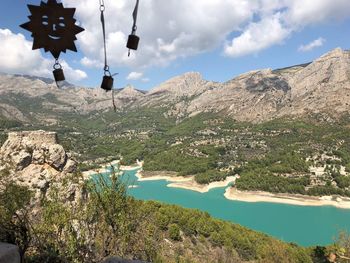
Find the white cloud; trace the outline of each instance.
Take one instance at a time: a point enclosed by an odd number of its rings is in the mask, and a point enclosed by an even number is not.
[[[304,45],[301,45],[298,50],[302,52],[306,52],[311,51],[316,48],[319,47],[323,46],[323,44],[324,44],[326,40],[323,38],[319,38],[313,41],[308,44]]]
[[[310,25],[316,25],[344,19],[350,17],[350,0],[202,0],[198,1],[178,0],[154,0],[140,1],[137,35],[141,38],[138,52],[132,52],[130,57],[127,56],[126,42],[132,26],[132,12],[136,1],[124,0],[117,1],[106,1],[106,22],[108,55],[111,70],[116,67],[127,66],[136,71],[142,71],[146,67],[167,65],[176,59],[195,55],[222,47],[226,55],[235,57],[252,54],[284,42],[292,34]],[[84,66],[99,67],[103,64],[103,45],[98,0],[63,0],[65,5],[77,7],[77,16],[83,26],[86,30],[78,35],[79,48],[83,52],[85,57],[81,62]],[[239,33],[238,37],[232,37],[232,33]]]
[[[286,6],[288,9],[286,13],[286,18],[289,22],[295,26],[301,27],[322,23],[320,24],[330,21],[339,21],[350,17],[350,1],[346,0],[287,0],[286,2]]]
[[[191,56],[214,49],[220,46],[231,32],[238,29],[243,25],[251,21],[258,6],[257,1],[245,0],[203,0],[199,1],[177,0],[156,0],[140,1],[137,35],[141,38],[138,51],[132,52],[130,57],[127,56],[126,42],[132,26],[132,12],[136,1],[124,0],[106,1],[106,9],[105,14],[106,18],[107,44],[109,60],[112,71],[113,67],[128,66],[137,71],[141,70],[145,67],[155,65],[167,65],[178,58]],[[66,6],[73,6],[77,8],[77,16],[86,30],[78,35],[80,49],[89,60],[103,62],[103,48],[102,33],[98,3],[94,0],[62,0]]]
[[[88,77],[86,73],[87,72],[81,71],[83,70],[75,69],[71,68],[66,61],[62,60],[61,63],[63,69],[65,74],[66,79],[69,81],[73,81],[73,82],[82,80]]]
[[[139,72],[132,72],[127,76],[127,80],[138,80],[142,78],[143,77],[143,73]]]
[[[259,0],[259,11],[255,14],[261,19],[256,22],[251,21],[238,37],[233,38],[229,43],[225,45],[224,53],[229,56],[236,57],[255,53],[281,43],[290,36],[293,32],[301,30],[310,25],[322,24],[334,21],[339,21],[350,17],[350,1],[346,0],[321,0],[317,1],[313,0]]]
[[[47,77],[52,77],[52,66],[54,63],[54,59],[50,60],[42,56],[39,50],[32,50],[32,42],[25,39],[25,37],[21,34],[14,34],[8,29],[0,29],[0,41],[1,45],[0,52],[0,72],[16,74],[24,74]],[[67,80],[72,82],[79,81],[87,77],[86,73],[80,70],[72,69],[65,61],[61,61]]]
[[[101,61],[90,59],[86,57],[83,57],[80,61],[80,62],[83,66],[88,67],[103,68],[104,65],[103,64]]]
[[[48,76],[50,73],[48,60],[44,59],[41,55],[39,50],[32,51],[32,42],[26,40],[22,34],[13,34],[10,30],[6,29],[0,29],[0,41],[1,45],[0,52],[0,71],[8,73],[31,74],[36,75]]]
[[[224,51],[226,55],[233,57],[238,57],[257,52],[273,45],[281,43],[290,33],[290,30],[284,26],[281,20],[280,13],[278,13],[273,16],[265,18],[257,23],[251,23],[245,31],[238,37],[233,39],[230,43],[226,44]]]

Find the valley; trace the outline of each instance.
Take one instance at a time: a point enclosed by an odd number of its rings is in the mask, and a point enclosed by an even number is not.
[[[199,258],[205,257],[205,251],[214,251],[225,256],[234,255],[235,259],[245,261],[284,257],[279,254],[270,255],[263,247],[267,244],[281,246],[279,253],[290,251],[288,262],[322,262],[315,259],[316,248],[301,248],[296,245],[282,242],[253,231],[210,218],[209,214],[180,208],[163,204],[168,203],[205,211],[218,218],[241,224],[289,242],[296,242],[300,245],[330,244],[337,231],[348,229],[350,186],[350,52],[336,49],[310,63],[276,70],[267,69],[249,72],[224,83],[218,83],[204,80],[199,73],[188,73],[173,78],[146,92],[130,86],[114,91],[117,110],[113,111],[111,94],[98,89],[69,86],[59,89],[48,80],[34,77],[4,74],[0,74],[0,146],[7,140],[9,132],[34,131],[57,132],[58,142],[77,163],[78,174],[97,169],[102,165],[117,160],[124,166],[131,166],[143,162],[141,174],[130,175],[136,183],[138,175],[142,180],[127,190],[136,200],[124,201],[134,208],[138,207],[157,222],[157,230],[161,231],[162,241],[156,240],[174,254],[161,256],[171,258],[181,246],[180,239],[188,246],[180,255],[190,255],[199,242],[201,246]],[[294,216],[295,223],[288,234],[284,235],[287,221]],[[294,235],[305,229],[310,230],[310,236],[299,238]],[[194,214],[199,221],[189,225],[185,221]],[[252,221],[256,215],[255,210],[262,214],[261,222]],[[157,200],[164,203],[138,201],[145,200]],[[154,225],[140,219],[151,229]],[[238,232],[244,232],[249,237],[243,238]],[[313,222],[323,215],[318,225]],[[276,219],[272,225],[270,214]],[[161,181],[157,179],[167,179],[172,183]],[[252,252],[255,246],[262,250]],[[305,217],[295,217],[300,213]],[[207,225],[201,222],[209,220]],[[342,227],[336,230],[335,225]]]

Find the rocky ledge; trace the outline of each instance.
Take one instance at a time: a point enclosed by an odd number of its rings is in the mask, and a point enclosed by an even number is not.
[[[59,143],[58,145],[57,134],[54,132],[38,131],[23,131],[19,132],[12,132],[8,134],[8,138],[0,149],[0,170],[9,174],[9,177],[17,183],[28,187],[38,195],[46,193],[49,187],[65,177],[76,173],[77,165],[75,161],[71,159],[69,155]],[[66,193],[70,199],[75,198],[76,187],[72,184],[70,193]]]

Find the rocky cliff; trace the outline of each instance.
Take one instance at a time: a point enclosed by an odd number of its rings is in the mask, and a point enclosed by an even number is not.
[[[0,149],[0,170],[6,170],[9,174],[8,176],[18,183],[26,186],[35,191],[37,197],[41,194],[45,194],[48,188],[53,185],[61,182],[64,177],[74,174],[77,168],[76,162],[70,158],[61,145],[57,142],[57,135],[55,132],[35,131],[25,131],[21,132],[10,132],[7,140]],[[72,183],[70,193],[64,193],[71,196],[71,199],[76,197],[74,186]]]
[[[290,116],[303,116],[309,114],[316,114],[328,116],[335,118],[344,114],[349,114],[350,96],[350,52],[337,48],[310,63],[276,70],[269,69],[257,70],[243,74],[225,83],[220,83],[204,80],[200,74],[192,72],[172,78],[147,92],[142,92],[130,86],[123,89],[115,91],[115,104],[119,110],[127,110],[145,107],[161,107],[166,109],[167,115],[181,119],[205,112],[220,112],[237,120],[244,121],[260,122],[279,117]],[[36,120],[42,123],[51,124],[57,123],[57,115],[62,114],[81,115],[93,113],[101,113],[112,110],[111,94],[100,89],[72,88],[60,89],[40,79],[6,75],[0,75],[0,116],[25,122]]]
[[[300,116],[308,114],[316,114],[323,113],[335,117],[350,112],[350,52],[336,49],[309,64],[278,70],[273,70],[269,69],[250,72],[242,75],[226,83],[215,89],[206,91],[192,101],[187,109],[188,114],[193,115],[205,111],[222,111],[237,120],[258,122],[285,116]]]

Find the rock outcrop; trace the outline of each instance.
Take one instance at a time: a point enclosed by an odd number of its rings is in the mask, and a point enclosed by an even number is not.
[[[68,160],[68,157],[63,147],[57,143],[57,136],[55,132],[33,131],[27,132],[26,130],[21,132],[12,132],[8,134],[8,139],[1,148],[0,153],[4,162],[12,164],[16,171],[22,171],[31,164],[35,164],[44,165],[45,163],[49,165],[57,171],[64,171]]]
[[[46,193],[50,186],[59,184],[65,176],[73,176],[77,169],[77,165],[75,161],[69,158],[69,154],[67,154],[62,146],[57,142],[57,135],[55,132],[35,131],[23,131],[21,132],[12,132],[8,134],[8,139],[0,149],[0,171],[5,169],[10,172],[10,176],[16,183],[27,186],[36,193],[37,197]],[[70,199],[77,197],[75,193],[76,189],[74,187],[79,185],[72,182],[75,180],[70,180],[70,185],[62,195]]]
[[[21,261],[19,250],[20,249],[16,246],[11,244],[3,243],[0,242],[0,263],[20,263]]]

